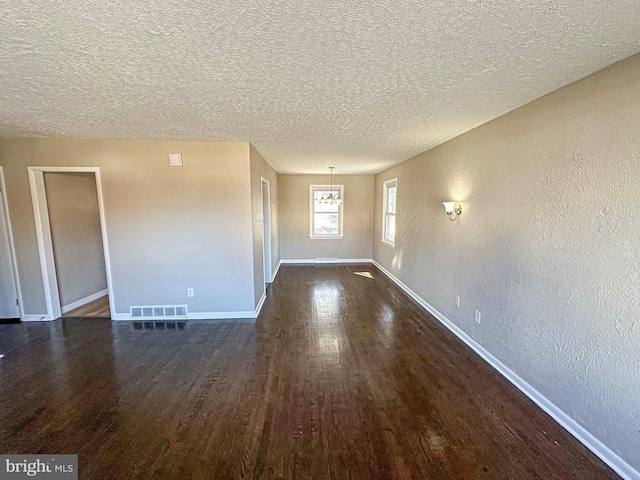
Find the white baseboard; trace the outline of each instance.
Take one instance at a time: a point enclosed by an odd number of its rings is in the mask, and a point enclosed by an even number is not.
[[[258,309],[251,311],[216,312],[191,312],[185,317],[168,318],[162,317],[133,317],[128,313],[116,313],[112,316],[112,320],[117,321],[161,321],[202,320],[211,320],[234,319],[256,319],[259,312]],[[257,305],[261,308],[264,300],[261,300],[261,304]]]
[[[42,321],[51,321],[56,320],[51,318],[46,314],[25,314],[21,319],[21,321],[25,322]]]
[[[372,259],[289,259],[287,260],[281,260],[280,264],[323,264],[327,263],[334,264],[365,263],[372,263]]]
[[[372,259],[372,263],[426,310],[473,350],[557,422],[590,450],[619,475],[627,480],[640,480],[640,473],[554,404],[543,395],[521,378],[469,336],[461,329],[434,308],[376,261]]]
[[[274,272],[272,274],[271,282],[269,283],[273,283],[274,282],[278,272],[282,264],[282,261],[279,261]]]
[[[88,296],[61,307],[62,315],[70,311],[83,306],[89,303],[105,296],[108,294],[108,289],[103,289],[105,290],[100,291]]]
[[[257,318],[258,317],[261,310],[266,299],[266,289],[263,293],[261,298],[256,307],[253,318]]]

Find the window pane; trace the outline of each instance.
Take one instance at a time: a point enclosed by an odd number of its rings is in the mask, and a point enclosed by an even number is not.
[[[314,234],[319,235],[339,235],[339,219],[338,214],[324,213],[314,213]]]
[[[394,186],[395,187],[390,187],[388,191],[388,201],[387,212],[390,213],[395,213],[396,211],[396,187]]]
[[[324,236],[341,238],[342,233],[341,220],[341,216],[343,212],[341,203],[325,203],[320,201],[324,195],[325,198],[332,194],[335,197],[342,197],[342,186],[337,185],[332,187],[316,185],[311,185],[311,213],[310,217],[311,229],[310,235],[320,237]]]
[[[386,217],[386,223],[385,238],[391,242],[395,242],[395,215],[391,214],[387,214]]]
[[[331,213],[338,213],[339,211],[339,204],[335,203],[334,204],[326,203],[314,202],[314,211],[316,212]]]

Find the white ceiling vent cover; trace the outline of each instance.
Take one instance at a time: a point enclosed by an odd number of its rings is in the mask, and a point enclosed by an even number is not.
[[[160,318],[164,319],[173,318],[187,318],[187,305],[157,305],[153,306],[130,306],[130,313],[131,319],[156,319]]]

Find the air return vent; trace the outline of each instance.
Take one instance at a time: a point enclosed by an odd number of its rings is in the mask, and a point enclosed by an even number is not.
[[[315,258],[315,262],[316,264],[325,263],[337,263],[339,259],[335,258]]]
[[[156,305],[154,306],[130,306],[130,315],[132,319],[180,318],[187,318],[187,305]]]

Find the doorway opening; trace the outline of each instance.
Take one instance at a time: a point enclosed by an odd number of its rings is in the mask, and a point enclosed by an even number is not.
[[[113,318],[114,304],[100,174],[99,167],[28,167],[46,306],[47,312],[44,320],[54,320],[61,317],[104,318]]]
[[[14,243],[12,234],[11,223],[8,208],[6,191],[4,178],[3,167],[0,165],[0,323],[7,323],[21,320],[24,315],[21,296]]]

